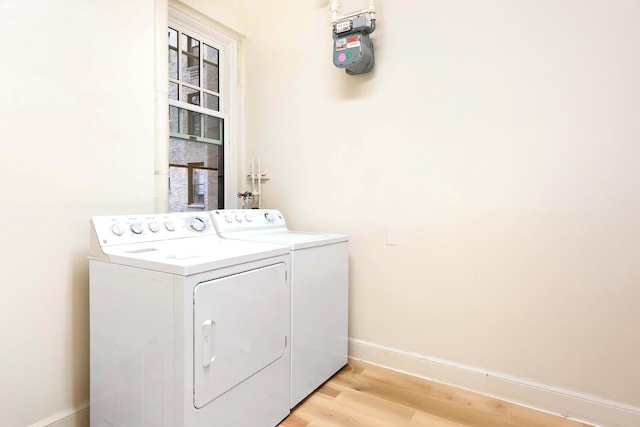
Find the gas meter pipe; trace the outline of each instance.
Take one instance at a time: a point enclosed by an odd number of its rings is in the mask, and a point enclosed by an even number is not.
[[[331,0],[330,6],[331,16],[331,21],[333,25],[339,21],[343,20],[357,16],[366,14],[370,14],[372,20],[375,19],[375,12],[376,12],[374,0],[370,0],[368,8],[353,12],[340,16],[338,16],[340,5],[339,0]]]

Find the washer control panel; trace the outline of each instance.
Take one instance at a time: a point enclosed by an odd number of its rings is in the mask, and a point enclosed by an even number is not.
[[[190,237],[201,235],[217,235],[208,212],[178,212],[176,213],[138,215],[93,216],[91,222],[92,230],[101,246],[119,244],[127,244]]]
[[[235,231],[242,231],[257,230],[275,228],[286,228],[286,224],[283,216],[278,210],[268,209],[231,209],[229,210],[215,210],[210,212],[211,218],[216,229],[220,233]]]

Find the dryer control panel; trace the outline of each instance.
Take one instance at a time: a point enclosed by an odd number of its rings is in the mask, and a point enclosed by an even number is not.
[[[239,231],[261,230],[268,229],[286,229],[285,219],[278,210],[268,209],[232,209],[230,210],[215,210],[210,212],[211,218],[216,229],[220,233]]]
[[[209,235],[217,236],[208,213],[180,212],[176,213],[138,215],[93,216],[91,220],[92,241],[96,241],[102,246],[138,243]]]

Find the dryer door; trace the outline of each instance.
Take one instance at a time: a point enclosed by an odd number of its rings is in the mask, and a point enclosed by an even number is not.
[[[194,289],[194,406],[200,409],[286,354],[289,327],[289,293],[286,276],[286,267],[282,262],[273,265],[201,283]]]

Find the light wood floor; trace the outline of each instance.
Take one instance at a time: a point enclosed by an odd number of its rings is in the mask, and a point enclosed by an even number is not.
[[[399,373],[362,362],[350,359],[348,365],[292,410],[290,415],[278,427],[464,427],[593,427],[586,424],[576,422],[445,385]]]

